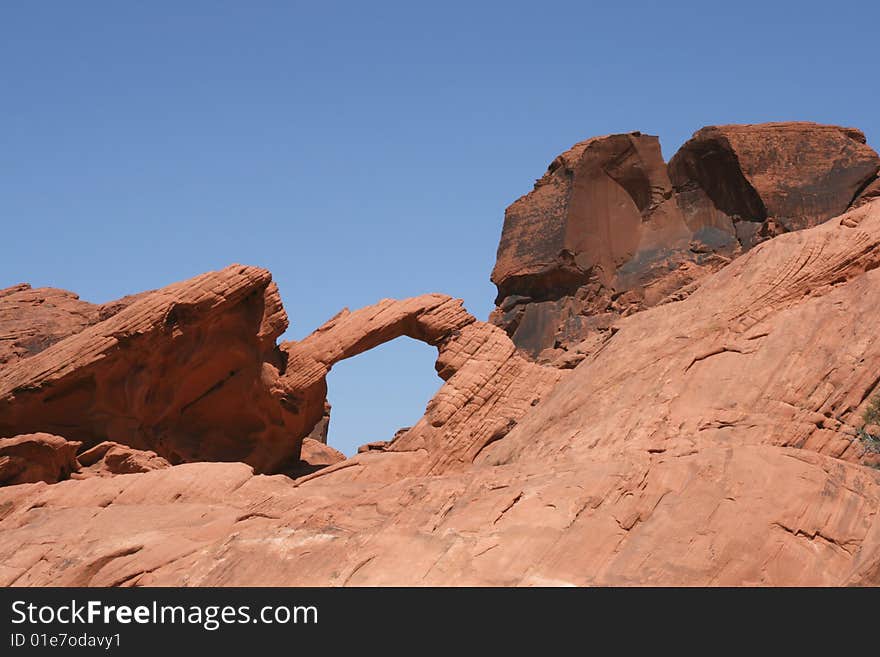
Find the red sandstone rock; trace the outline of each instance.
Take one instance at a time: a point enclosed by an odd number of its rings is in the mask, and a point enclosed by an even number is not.
[[[675,457],[636,451],[587,461],[560,456],[548,462],[477,468],[451,476],[340,483],[327,476],[294,487],[286,477],[256,476],[243,464],[187,464],[152,472],[121,477],[0,488],[0,584],[20,586],[243,585],[729,585],[877,585],[880,581],[880,525],[874,512],[880,496],[877,472],[804,450],[762,446],[729,447],[717,445]],[[388,455],[378,455],[376,469]]]
[[[374,441],[359,446],[357,451],[360,453],[364,453],[372,451],[386,451],[388,447],[392,441]]]
[[[570,348],[544,347],[545,356],[572,369],[543,366],[524,357],[502,328],[477,321],[449,296],[427,295],[341,313],[303,340],[274,347],[282,310],[263,270],[231,269],[146,296],[108,320],[0,372],[0,391],[18,376],[27,382],[0,399],[0,425],[31,394],[52,410],[70,372],[118,372],[154,357],[199,364],[202,352],[180,338],[195,327],[208,336],[205,354],[221,357],[220,345],[260,344],[255,360],[272,366],[270,398],[289,409],[287,459],[322,467],[298,478],[259,475],[242,463],[191,463],[134,474],[0,487],[0,585],[880,585],[880,473],[874,447],[865,437],[864,410],[879,391],[880,353],[873,322],[880,299],[880,203],[867,202],[835,219],[758,244],[722,268],[718,247],[693,232],[676,274],[662,276],[650,267],[640,271],[669,295],[656,299],[620,283],[627,262],[608,280],[593,279],[555,302],[580,303],[591,330],[570,329]],[[437,371],[444,382],[420,421],[388,442],[346,460],[306,436],[325,414],[325,374],[337,362],[405,334],[438,347]],[[598,144],[561,166],[586,175],[582,189],[617,194],[602,174],[627,193],[643,219],[638,230],[651,231],[659,208],[691,208],[674,194],[655,196],[656,161],[649,144],[635,135]],[[157,295],[202,294],[207,283],[217,292],[212,302],[174,319],[164,338],[150,322],[111,351],[97,337],[148,313]],[[807,163],[813,174],[795,171],[790,198],[780,194],[780,182],[742,164],[765,209],[793,204],[809,222],[819,221],[805,181],[823,166]],[[218,423],[254,411],[235,390],[233,417],[212,405]],[[245,315],[247,330],[214,334],[210,326]],[[116,448],[102,446],[79,455],[92,467]],[[786,214],[762,220],[768,235],[785,232]],[[232,273],[262,281],[238,293]],[[592,304],[613,289],[610,307],[596,314]],[[180,440],[190,420],[184,412],[175,421]],[[241,431],[241,440],[253,448],[261,435]],[[507,310],[546,302],[513,300]],[[735,146],[766,164],[766,153]]]
[[[0,290],[0,367],[7,366],[40,352],[67,337],[98,321],[100,312],[99,307],[80,300],[76,294],[63,290],[48,288],[33,289],[27,283]]]
[[[573,346],[587,339],[601,343],[607,336],[608,318],[628,314],[688,295],[699,281],[756,244],[784,232],[815,225],[844,212],[880,168],[880,159],[857,130],[809,123],[778,123],[742,126],[713,126],[698,131],[665,166],[656,138],[635,133],[596,138],[580,143],[556,159],[532,192],[508,207],[492,278],[499,290],[492,322],[506,329],[519,349],[536,360],[567,368],[579,360]],[[862,195],[870,199],[873,187]]]
[[[565,374],[557,369],[534,364],[517,355],[513,344],[500,328],[477,321],[461,307],[461,301],[437,293],[398,301],[384,300],[375,305],[352,312],[345,310],[300,342],[289,342],[282,345],[288,364],[285,381],[293,390],[323,381],[332,364],[403,335],[438,346],[437,372],[445,383],[428,404],[425,415],[415,426],[396,436],[386,449],[411,473],[434,473],[467,465],[488,445],[504,436]],[[371,450],[316,473],[315,478],[345,468],[347,477],[360,477],[362,472],[373,472],[363,464],[372,456]],[[442,445],[443,450],[426,450],[426,445]]]
[[[308,475],[328,466],[344,461],[346,457],[341,452],[319,441],[304,437],[298,461],[283,473],[292,478]]]
[[[54,483],[68,477],[79,468],[75,455],[81,443],[68,441],[62,437],[44,433],[35,433],[0,439],[0,486],[39,482]]]
[[[527,416],[496,449],[487,451],[485,457],[499,463],[515,459],[538,459],[561,450],[591,458],[599,450],[636,449],[686,454],[705,442],[735,446],[752,444],[793,446],[854,462],[864,459],[867,445],[857,436],[865,409],[876,390],[880,365],[880,346],[872,319],[880,297],[880,204],[871,203],[809,230],[783,235],[756,248],[704,282],[699,289],[683,301],[654,308],[617,321],[615,335],[579,365],[574,374],[553,390],[553,397]],[[537,434],[554,436],[549,444],[534,440]]]
[[[505,389],[537,380],[547,372],[564,373],[521,360],[501,330],[464,319],[448,301],[436,300],[461,327],[440,342],[442,373],[453,372],[423,422],[393,442],[388,451],[363,453],[298,480],[254,475],[240,464],[187,464],[143,474],[0,488],[0,583],[20,585],[239,585],[248,584],[381,585],[385,584],[574,585],[803,585],[880,584],[880,471],[856,463],[865,450],[852,430],[874,391],[880,357],[870,320],[880,298],[880,208],[871,203],[833,221],[762,244],[707,280],[690,297],[619,320],[612,338],[553,386],[512,425],[488,436],[477,429],[504,417]],[[436,307],[423,301],[383,305],[343,316],[300,344],[285,345],[291,356],[307,351],[328,362],[404,327],[426,333],[433,323],[412,319],[412,308]],[[366,322],[382,315],[407,321]]]
[[[329,446],[315,440],[306,438],[304,440],[300,455],[300,459],[313,466],[327,466],[345,460],[344,454]]]
[[[874,200],[880,198],[880,178],[877,178],[868,185],[865,188],[858,196],[853,204],[853,207],[858,207]]]
[[[788,232],[816,225],[844,212],[867,182],[873,179],[880,168],[878,156],[865,142],[864,134],[852,128],[793,122],[752,125],[711,126],[698,131],[669,162],[670,176],[677,189],[685,189],[696,185],[709,197],[716,213],[720,212],[736,221],[762,222],[772,218]],[[700,214],[698,208],[691,205],[693,214]]]
[[[135,449],[109,441],[105,441],[78,455],[77,459],[83,468],[72,478],[85,478],[91,476],[109,476],[119,474],[141,473],[172,466],[166,459],[158,456],[155,452]]]
[[[235,265],[130,300],[114,315],[26,359],[0,370],[0,436],[36,431],[59,432],[90,447],[106,439],[137,449],[151,450],[174,463],[195,460],[242,460],[262,471],[272,470],[299,453],[300,441],[322,416],[325,391],[320,380],[293,391],[285,386],[282,374],[285,364],[274,342],[288,324],[275,286],[266,270]]]

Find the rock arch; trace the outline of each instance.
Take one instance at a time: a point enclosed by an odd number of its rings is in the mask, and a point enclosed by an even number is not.
[[[461,300],[437,293],[400,300],[385,299],[374,305],[354,311],[344,310],[301,341],[283,343],[280,348],[288,360],[283,380],[295,392],[326,388],[326,375],[334,364],[402,336],[407,336],[435,346],[439,351],[435,369],[445,383],[431,400],[421,420],[386,447],[384,452],[409,455],[405,469],[413,474],[443,471],[470,463],[485,446],[504,436],[526,412],[568,372],[535,364],[517,355],[514,344],[502,329],[477,320],[463,308]],[[355,457],[314,475],[321,476],[340,469],[350,469],[377,455],[369,454]]]
[[[404,335],[438,347],[437,373],[446,382],[429,403],[424,418],[388,446],[387,452],[418,453],[428,471],[468,461],[484,446],[504,434],[563,373],[528,362],[515,355],[514,345],[501,329],[477,320],[462,307],[461,301],[437,293],[401,300],[386,300],[353,312],[344,310],[300,342],[275,343],[288,324],[277,288],[267,270],[237,264],[132,299],[114,314],[0,371],[0,438],[45,431],[80,443],[84,451],[108,440],[136,449],[151,450],[173,463],[197,461],[243,461],[263,473],[284,472],[301,457],[303,441],[325,415],[327,374],[334,364]]]

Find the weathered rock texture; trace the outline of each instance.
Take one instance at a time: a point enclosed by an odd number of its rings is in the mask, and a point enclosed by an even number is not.
[[[107,319],[98,322],[40,352],[0,370],[0,436],[40,431],[62,434],[88,448],[106,440],[154,452],[173,463],[195,460],[245,461],[261,471],[271,470],[299,452],[299,440],[311,430],[323,412],[323,389],[313,393],[319,404],[311,416],[300,408],[298,396],[285,386],[280,373],[284,368],[283,356],[274,343],[288,323],[270,274],[262,269],[235,265],[134,299]]]
[[[432,473],[471,462],[488,445],[504,436],[563,376],[563,372],[529,362],[516,354],[512,341],[497,327],[478,321],[463,309],[460,301],[438,293],[398,301],[390,299],[354,312],[343,311],[302,341],[284,343],[281,348],[287,356],[286,383],[294,389],[308,388],[323,380],[333,364],[401,336],[423,341],[438,348],[437,373],[446,382],[429,403],[424,416],[415,426],[400,434],[385,449],[395,455],[385,460],[402,463],[412,472]],[[335,467],[349,469],[352,477],[358,477],[367,454],[349,459]],[[426,445],[444,445],[442,450],[427,450]],[[331,472],[331,468],[320,472],[316,477]]]
[[[123,474],[141,473],[171,467],[170,463],[165,459],[159,456],[155,452],[135,449],[109,441],[105,441],[77,455],[77,460],[82,468],[72,478],[84,478],[92,476],[108,476]]]
[[[78,332],[99,320],[99,307],[80,300],[76,294],[63,290],[48,288],[33,289],[27,283],[0,290],[0,367],[6,366],[44,350],[62,339]]]
[[[877,174],[880,160],[859,130],[806,123],[775,123],[761,125],[708,127],[697,132],[666,165],[657,138],[636,133],[589,139],[557,157],[532,191],[508,208],[492,279],[498,287],[497,308],[491,320],[506,330],[522,352],[537,360],[568,368],[601,347],[615,318],[688,295],[697,281],[764,240],[782,233],[816,225],[844,212]]]
[[[625,224],[637,211],[639,237],[684,220],[691,240],[708,245],[708,227],[735,226],[729,259],[715,242],[704,261],[680,252],[664,255],[703,272],[662,304],[639,299],[605,313],[602,333],[565,363],[571,370],[533,362],[500,327],[477,321],[449,296],[426,295],[341,313],[301,341],[274,345],[284,323],[278,295],[265,271],[238,266],[147,295],[56,345],[0,370],[0,427],[17,427],[45,407],[59,428],[68,417],[67,437],[101,443],[79,454],[67,481],[0,486],[0,585],[880,585],[880,445],[864,426],[864,412],[880,391],[880,346],[873,321],[880,301],[880,204],[850,170],[863,152],[854,130],[772,125],[762,151],[731,128],[701,131],[682,153],[716,139],[733,153],[747,187],[722,164],[724,194],[756,189],[749,216],[718,206],[719,191],[696,175],[680,188],[667,176],[654,141],[635,134],[590,142],[551,172],[570,166],[577,184],[565,194],[611,199]],[[417,424],[344,460],[320,441],[325,410],[326,374],[335,363],[403,335],[436,345],[442,386]],[[609,235],[612,223],[575,214],[584,257],[548,264],[547,282],[589,269],[594,300],[621,279],[628,247]],[[216,445],[228,457],[234,437],[215,431],[231,422],[253,463],[165,463],[150,445],[198,445],[187,454],[203,458]],[[229,345],[254,372],[244,388],[212,387],[218,377],[199,374],[197,387],[186,376],[219,358],[226,369]],[[181,410],[156,433],[155,422],[97,424],[129,407],[140,417],[155,396]],[[277,442],[236,418],[271,417],[279,405],[287,412]],[[771,225],[790,231],[759,243],[741,242],[743,222]],[[209,389],[197,423],[175,399]],[[774,160],[802,137],[807,153],[785,165]],[[523,246],[525,268],[541,280],[540,258]],[[102,383],[142,393],[116,402]],[[193,437],[220,436],[212,443],[183,441],[186,427],[198,427]],[[140,364],[164,375],[147,388]],[[817,196],[808,180],[823,180],[833,190]],[[87,375],[98,383],[85,396],[76,385]],[[255,474],[266,463],[293,476]],[[86,411],[62,402],[70,389]],[[824,143],[828,148],[824,165],[811,154]],[[693,158],[694,166],[715,166],[708,155]],[[692,227],[683,219],[689,207],[699,217]],[[853,208],[830,220],[838,202]],[[569,184],[559,178],[538,187]]]
[[[10,485],[39,482],[55,483],[68,477],[80,467],[76,459],[76,452],[81,443],[67,441],[63,437],[42,433],[35,433],[0,439],[0,485]]]
[[[97,305],[85,302],[72,292],[53,288],[43,288],[33,289],[29,284],[24,283],[0,290],[0,368],[38,353],[93,324],[108,319],[150,292],[131,295],[107,304]]]
[[[345,455],[321,441],[306,437],[302,442],[299,456],[290,468],[284,470],[282,474],[295,478],[311,474],[326,467],[345,460]]]

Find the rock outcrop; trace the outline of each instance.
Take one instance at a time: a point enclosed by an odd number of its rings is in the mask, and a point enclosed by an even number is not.
[[[34,433],[0,439],[0,486],[39,482],[54,483],[67,478],[80,467],[75,455],[81,443],[68,441],[64,437],[43,433]]]
[[[77,455],[77,460],[82,468],[72,478],[84,478],[92,476],[107,476],[148,472],[154,470],[172,467],[169,462],[152,451],[138,450],[110,441],[105,441]]]
[[[286,382],[294,389],[312,386],[319,380],[323,381],[333,364],[401,336],[420,340],[437,347],[438,357],[435,367],[444,384],[428,404],[424,417],[413,427],[398,434],[384,450],[386,463],[393,460],[412,473],[436,473],[471,463],[485,447],[504,436],[563,377],[564,372],[532,363],[516,354],[514,345],[502,330],[487,323],[479,322],[463,308],[460,301],[444,295],[430,294],[399,301],[389,299],[354,312],[343,311],[302,341],[284,343],[281,347],[287,358]],[[330,468],[321,471],[314,476],[323,476],[338,469],[345,469],[348,478],[359,477],[364,465],[373,455],[369,450]]]
[[[299,452],[299,442],[322,416],[325,390],[319,388],[293,391],[285,386],[281,374],[286,364],[275,342],[288,323],[270,274],[262,269],[234,265],[122,303],[116,313],[32,356],[0,370],[0,436],[42,431],[61,434],[90,448],[106,440],[153,452],[173,463],[200,460],[244,461],[261,471],[271,471]]]
[[[812,229],[782,235],[757,247],[705,281],[686,301],[664,305],[618,320],[613,337],[554,390],[552,398],[530,413],[511,434],[485,457],[497,462],[542,458],[541,454],[562,450],[591,458],[598,451],[631,449],[678,454],[694,451],[702,444],[793,446],[845,460],[874,462],[874,455],[858,434],[866,407],[880,385],[880,342],[871,319],[880,300],[880,203],[869,203]],[[553,442],[543,446],[533,438],[536,433],[553,435]],[[590,423],[582,421],[585,405],[592,410]]]
[[[61,340],[99,321],[100,307],[81,300],[75,293],[53,288],[43,288],[33,289],[29,284],[21,284],[0,290],[0,367],[5,367],[44,350]]]
[[[317,471],[345,460],[345,455],[321,441],[306,437],[302,442],[299,456],[290,468],[283,471],[284,474],[292,478],[296,478],[312,474]]]
[[[805,123],[771,123],[758,125],[711,126],[698,131],[678,152],[669,163],[670,176],[675,187],[683,195],[682,202],[689,220],[700,213],[723,214],[735,223],[743,221],[766,224],[769,220],[786,232],[814,226],[843,213],[853,202],[865,185],[876,177],[880,164],[877,154],[867,145],[864,134],[856,129]],[[750,237],[743,226],[739,237],[744,241]]]
[[[266,271],[238,265],[112,305],[81,330],[0,369],[0,435],[52,429],[64,436],[21,436],[0,441],[0,520],[0,585],[160,586],[179,585],[745,585],[880,586],[880,428],[867,422],[880,400],[880,348],[872,322],[880,301],[880,200],[875,199],[876,158],[857,131],[806,124],[705,128],[665,166],[655,138],[632,134],[589,140],[561,156],[535,190],[510,209],[495,274],[504,297],[494,324],[479,322],[454,298],[434,293],[342,312],[302,340],[275,345],[287,322],[277,292]],[[437,347],[440,387],[419,422],[346,458],[324,443],[327,423],[326,375],[336,363],[404,335]]]
[[[713,126],[698,131],[666,165],[657,138],[636,133],[589,139],[557,157],[532,191],[508,208],[492,279],[499,290],[492,321],[506,330],[524,355],[567,368],[599,349],[616,318],[689,295],[696,282],[762,241],[782,233],[816,225],[844,212],[876,176],[880,161],[859,130],[806,123],[775,123],[744,126]]]

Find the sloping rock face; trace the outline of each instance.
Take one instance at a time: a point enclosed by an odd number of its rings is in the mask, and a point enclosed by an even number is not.
[[[24,283],[0,290],[0,368],[39,353],[65,338],[78,333],[87,327],[113,316],[150,292],[133,295],[102,305],[91,304],[80,299],[78,295],[68,291],[54,288],[32,288],[29,284]]]
[[[42,351],[59,341],[99,321],[100,311],[98,306],[82,301],[76,294],[63,290],[48,288],[33,289],[27,283],[0,290],[0,367],[4,367]]]
[[[272,470],[298,452],[300,439],[310,431],[323,412],[324,388],[292,390],[285,386],[281,374],[285,365],[275,342],[288,323],[270,274],[261,269],[236,265],[115,304],[112,316],[92,325],[38,353],[0,370],[0,436],[41,431],[60,434],[89,448],[107,439],[136,449],[151,450],[173,463],[197,460],[245,461],[261,471]]]
[[[880,298],[880,205],[872,202],[812,229],[783,235],[757,247],[707,280],[687,300],[654,308],[617,321],[615,333],[602,350],[584,361],[574,376],[554,389],[553,397],[527,417],[487,458],[499,463],[513,459],[540,459],[545,449],[593,455],[597,450],[643,449],[659,453],[686,453],[698,448],[702,441],[732,446],[755,445],[793,446],[854,462],[875,462],[866,442],[857,436],[865,410],[880,381],[880,345],[871,319]],[[536,432],[553,434],[552,445],[541,445],[532,439]],[[583,422],[583,404],[595,411],[590,423]]]
[[[859,130],[806,123],[776,123],[745,126],[713,126],[698,131],[666,165],[663,161],[657,138],[636,133],[595,138],[578,144],[554,160],[533,191],[508,207],[492,279],[499,291],[491,321],[504,328],[524,355],[568,368],[601,347],[615,319],[689,294],[700,280],[760,242],[781,233],[816,225],[844,212],[876,176],[880,161]]]
[[[414,335],[438,344],[438,370],[447,379],[422,421],[389,444],[297,479],[255,474],[249,465],[230,463],[191,463],[139,474],[0,487],[0,584],[11,585],[768,585],[880,585],[880,471],[870,465],[870,446],[855,429],[880,380],[880,356],[871,321],[880,298],[880,203],[868,203],[828,222],[762,243],[713,276],[687,298],[617,320],[604,347],[569,372],[523,360],[502,330],[470,319],[455,300],[433,295],[344,313],[301,342],[283,345],[289,365],[282,378],[313,371],[395,335]],[[516,420],[499,431],[505,416]]]

